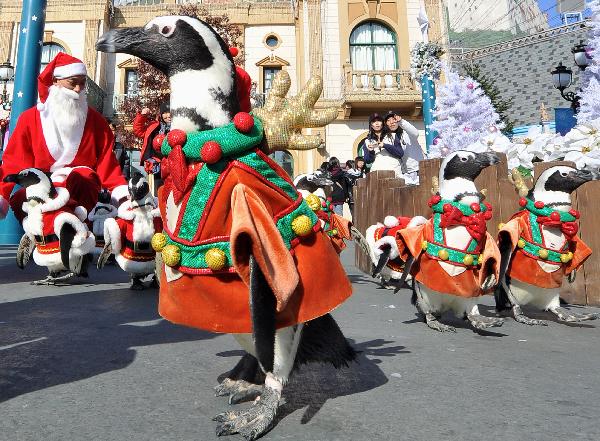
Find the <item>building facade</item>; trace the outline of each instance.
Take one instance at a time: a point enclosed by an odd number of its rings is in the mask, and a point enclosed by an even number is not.
[[[82,59],[88,68],[93,98],[106,116],[113,116],[124,96],[137,93],[136,76],[137,59],[127,55],[98,53],[95,49],[95,40],[108,29],[141,26],[155,16],[168,13],[183,3],[199,3],[213,15],[227,14],[231,22],[242,29],[245,67],[255,84],[254,99],[256,105],[260,105],[278,70],[287,70],[292,80],[290,93],[294,94],[312,75],[320,75],[324,81],[324,93],[316,106],[337,106],[340,110],[337,120],[324,129],[312,129],[312,134],[319,133],[324,141],[324,148],[309,152],[292,152],[279,158],[293,174],[314,170],[327,158],[335,156],[343,161],[357,157],[357,147],[368,131],[368,116],[374,112],[383,113],[394,109],[423,132],[421,95],[410,75],[410,48],[423,38],[416,19],[422,4],[430,20],[429,39],[445,45],[447,40],[441,0],[379,0],[285,0],[281,1],[247,0],[243,1],[221,0],[196,1],[184,0],[48,0],[42,62],[48,62],[59,49]],[[21,0],[0,0],[0,61],[9,60],[15,65],[20,26]]]

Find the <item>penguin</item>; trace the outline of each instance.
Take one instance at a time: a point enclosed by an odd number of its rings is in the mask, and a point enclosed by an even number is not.
[[[146,289],[141,279],[155,272],[155,261],[156,253],[151,245],[152,238],[155,233],[162,231],[162,224],[155,197],[151,194],[149,185],[146,178],[140,173],[136,172],[129,181],[128,186],[130,200],[119,206],[117,218],[107,218],[104,222],[104,247],[98,259],[97,265],[100,270],[106,263],[110,255],[115,254],[117,263],[122,270],[130,274],[132,280],[130,288],[134,290],[141,290]],[[151,285],[157,287],[155,276]]]
[[[596,313],[576,314],[562,307],[559,293],[565,274],[571,284],[575,280],[576,272],[591,254],[591,249],[577,236],[579,212],[572,208],[571,193],[585,183],[599,179],[600,175],[597,171],[580,170],[567,166],[555,166],[549,168],[540,174],[531,190],[519,200],[520,210],[505,224],[500,228],[498,239],[501,256],[499,279],[499,284],[495,290],[496,310],[501,311],[510,310],[517,322],[529,325],[547,325],[546,321],[528,318],[520,307],[527,305],[553,313],[560,322],[577,322],[599,318]]]
[[[254,248],[248,250],[242,246],[234,251],[236,262],[244,262],[244,286],[237,284],[239,277],[233,273],[211,275],[211,269],[202,268],[200,274],[183,273],[166,265],[164,269],[166,283],[161,285],[159,308],[162,302],[170,308],[161,310],[169,319],[192,326],[201,319],[199,311],[190,311],[185,317],[176,315],[176,305],[167,304],[184,282],[189,286],[186,300],[198,296],[209,299],[219,296],[220,290],[210,290],[210,286],[219,286],[226,277],[230,282],[226,288],[241,287],[230,298],[245,296],[244,307],[250,306],[249,314],[234,318],[237,323],[250,321],[251,333],[234,333],[236,339],[247,353],[215,390],[217,396],[229,396],[230,404],[259,397],[249,409],[221,413],[214,418],[217,423],[216,434],[221,436],[239,433],[247,440],[254,440],[273,428],[278,410],[283,402],[282,392],[294,369],[304,363],[314,361],[331,363],[336,367],[344,366],[355,359],[356,353],[348,343],[331,315],[327,313],[309,321],[287,326],[278,326],[278,307],[273,281],[268,279],[267,269]],[[235,67],[227,45],[207,23],[194,18],[183,16],[161,16],[153,19],[142,28],[111,30],[99,38],[96,48],[101,51],[125,53],[139,57],[167,75],[170,83],[172,124],[170,135],[176,130],[195,133],[226,128],[239,113],[240,108]],[[179,226],[178,219],[183,207],[177,204],[174,190],[166,193],[163,220],[171,235]],[[329,273],[341,281],[341,268],[333,250],[326,248],[321,233],[316,233],[313,250],[320,249],[336,265]],[[175,148],[169,154],[169,163],[177,173],[185,167],[189,170],[195,165],[186,157],[182,166],[180,150]],[[237,185],[229,199],[248,202],[242,186]],[[277,170],[278,166],[257,152],[261,164],[267,164],[266,170]],[[341,291],[321,297],[322,301],[338,302],[342,295]],[[191,292],[194,286],[205,286],[203,292]],[[299,270],[295,265],[288,275],[297,274]],[[286,175],[283,170],[277,175],[286,182]],[[288,261],[288,249],[279,254]],[[229,225],[219,225],[225,235]],[[259,185],[256,179],[245,188]],[[301,301],[313,294],[305,291]],[[215,249],[217,257],[223,256],[222,250]],[[264,227],[276,228],[265,220]],[[278,237],[271,243],[284,244]],[[351,289],[345,277],[344,289]],[[299,246],[306,254],[312,249]],[[229,200],[222,203],[230,210]],[[260,206],[259,201],[253,200],[254,207]],[[203,212],[203,216],[210,217],[210,212]]]
[[[49,274],[45,279],[31,282],[35,285],[51,285],[61,281],[65,281],[75,276],[87,277],[88,255],[95,245],[95,237],[88,229],[84,221],[87,213],[84,207],[75,204],[66,188],[55,186],[47,174],[38,169],[28,168],[16,174],[6,176],[3,182],[13,182],[25,188],[26,200],[23,205],[23,211],[28,214],[23,221],[23,228],[25,232],[20,241],[17,253],[17,266],[22,269],[27,265],[32,254],[36,264],[48,268]]]
[[[115,218],[117,215],[117,209],[111,202],[111,198],[110,193],[104,189],[99,192],[98,202],[88,215],[88,220],[91,225],[92,232],[96,238],[96,245],[93,251],[94,255],[99,255],[103,249],[105,244],[104,239],[104,223],[107,218]]]
[[[426,223],[417,227],[400,230],[396,235],[400,255],[408,254],[405,272],[413,276],[413,303],[423,316],[428,327],[439,332],[456,332],[455,328],[438,321],[445,311],[452,311],[459,317],[466,318],[475,329],[481,330],[502,325],[504,320],[498,317],[485,317],[479,311],[477,299],[495,286],[498,272],[499,254],[495,240],[487,233],[486,222],[492,217],[491,204],[483,202],[484,196],[476,187],[474,181],[483,169],[500,161],[494,153],[477,153],[459,150],[451,153],[443,160],[439,174],[439,192],[428,201],[434,215]]]

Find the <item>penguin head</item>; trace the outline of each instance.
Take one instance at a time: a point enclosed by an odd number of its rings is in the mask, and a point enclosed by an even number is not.
[[[4,177],[3,181],[9,183],[15,183],[26,189],[26,193],[27,201],[31,203],[44,203],[57,196],[57,192],[48,174],[47,174],[36,168],[29,168],[23,170],[17,174],[8,175]]]
[[[599,171],[581,170],[568,166],[555,166],[549,168],[540,174],[536,181],[534,186],[530,191],[528,197],[535,201],[541,201],[550,206],[556,206],[556,209],[569,210],[571,205],[571,193],[587,182],[594,180],[600,179]]]
[[[154,202],[154,198],[150,192],[150,188],[148,183],[145,177],[139,172],[135,172],[132,177],[129,181],[128,186],[129,193],[131,198],[132,207],[138,207],[150,204],[152,206]]]
[[[98,203],[101,204],[106,205],[111,203],[111,197],[110,193],[105,189],[103,189],[99,192],[98,199]]]
[[[447,199],[460,201],[464,195],[470,198],[462,202],[479,202],[479,197],[474,182],[484,168],[499,163],[499,157],[492,152],[478,153],[460,150],[451,153],[444,159],[441,165],[439,175],[440,194],[443,199]]]

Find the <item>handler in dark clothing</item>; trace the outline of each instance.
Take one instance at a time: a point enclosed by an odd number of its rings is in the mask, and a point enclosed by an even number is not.
[[[130,159],[129,154],[121,142],[116,141],[116,124],[110,120],[107,119],[107,121],[111,130],[115,136],[115,140],[113,148],[116,157],[122,171],[123,175],[128,182],[131,174],[130,165]]]
[[[339,160],[335,157],[331,157],[329,161],[329,171],[331,175],[331,180],[333,181],[332,204],[334,207],[334,213],[343,216],[343,204],[348,201],[352,190],[352,186],[349,181],[344,170],[340,166]]]

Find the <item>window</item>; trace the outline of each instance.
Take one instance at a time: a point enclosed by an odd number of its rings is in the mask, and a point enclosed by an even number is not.
[[[278,38],[274,35],[269,35],[266,39],[265,41],[266,45],[270,48],[274,48],[278,46],[279,42]]]
[[[276,151],[269,156],[283,168],[287,173],[291,177],[293,177],[293,158],[291,154],[286,151]]]
[[[350,54],[352,66],[356,70],[388,70],[397,69],[398,64],[396,42],[396,36],[394,32],[387,27],[377,22],[367,22],[359,25],[353,30],[350,36]]]
[[[263,69],[263,93],[266,94],[268,93],[272,86],[273,80],[276,74],[280,71],[281,71],[281,67],[266,67],[266,65]]]
[[[136,69],[131,68],[127,68],[125,71],[125,84],[124,91],[125,95],[130,96],[134,96],[138,94],[138,74]]]
[[[46,66],[50,63],[59,52],[66,52],[63,46],[56,43],[44,43],[42,47],[41,64],[40,68],[40,72],[43,71]]]

